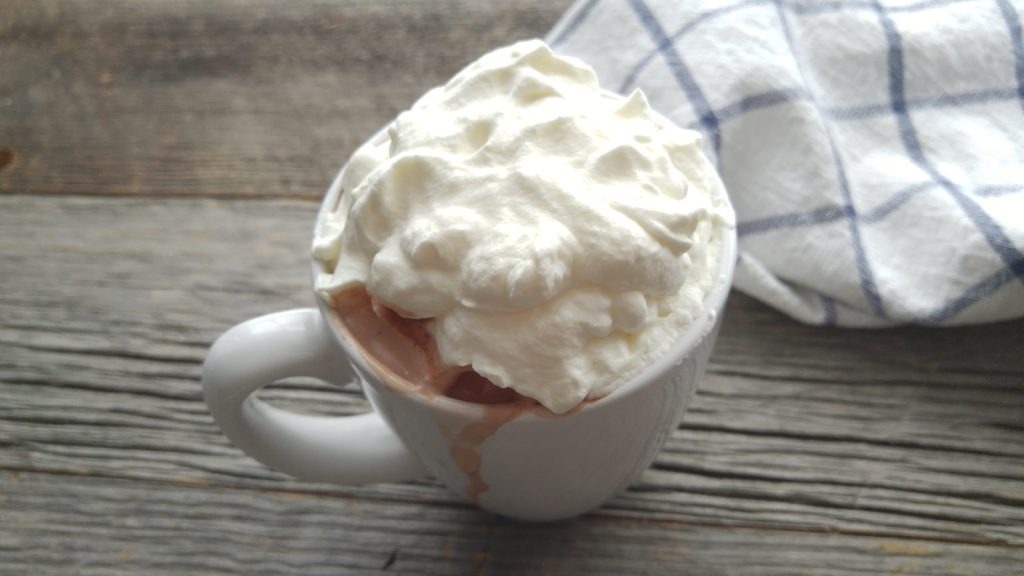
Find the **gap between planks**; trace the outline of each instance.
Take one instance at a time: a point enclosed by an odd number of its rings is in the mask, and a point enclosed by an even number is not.
[[[235,201],[293,201],[311,203],[320,203],[330,183],[326,181],[323,194],[286,193],[218,192],[184,190],[179,192],[156,191],[152,192],[140,191],[121,191],[85,190],[69,191],[56,189],[52,191],[43,189],[29,190],[0,190],[0,196],[50,198],[81,198],[114,199],[119,198],[173,200],[188,200],[205,199]]]

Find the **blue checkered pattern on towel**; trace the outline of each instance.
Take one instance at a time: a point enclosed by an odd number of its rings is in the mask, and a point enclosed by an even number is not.
[[[1022,0],[685,0],[580,0],[563,17],[547,38],[557,51],[580,57],[596,68],[602,85],[626,93],[640,87],[655,108],[681,125],[701,130],[737,210],[740,250],[735,287],[805,322],[854,326],[881,326],[903,323],[956,324],[984,322],[1024,316],[1024,41],[1021,28]]]

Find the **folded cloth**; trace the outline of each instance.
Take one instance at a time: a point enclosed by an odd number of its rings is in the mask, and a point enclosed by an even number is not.
[[[579,57],[594,66],[603,85],[623,93],[642,88],[653,107],[677,123],[700,130],[736,207],[740,244],[735,287],[807,323],[853,326],[881,326],[905,323],[966,324],[1024,316],[1024,44],[1021,27],[1024,0],[688,0],[578,0],[547,37],[558,52]]]

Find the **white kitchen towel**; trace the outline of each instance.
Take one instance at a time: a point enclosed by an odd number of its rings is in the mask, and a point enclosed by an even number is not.
[[[708,153],[718,167],[737,212],[740,250],[734,286],[804,322],[853,326],[977,323],[1024,316],[1024,43],[1021,26],[1024,0],[683,0],[579,0],[547,37],[558,52],[579,57],[596,68],[602,85],[624,94],[642,88],[655,108],[679,124],[703,131]]]

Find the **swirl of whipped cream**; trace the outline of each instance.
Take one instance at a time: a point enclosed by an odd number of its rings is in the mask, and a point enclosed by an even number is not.
[[[360,285],[404,317],[433,319],[429,326],[445,364],[471,367],[500,387],[509,387],[560,414],[587,398],[606,394],[664,352],[700,311],[705,296],[719,276],[717,228],[733,225],[730,206],[720,181],[702,152],[699,134],[679,128],[651,110],[641,91],[624,98],[600,90],[594,70],[578,60],[556,55],[542,42],[534,39],[493,51],[468,66],[443,86],[431,90],[389,126],[386,138],[363,145],[351,158],[342,177],[343,194],[338,207],[318,223],[313,254],[330,271],[317,278],[316,288],[326,296]]]

